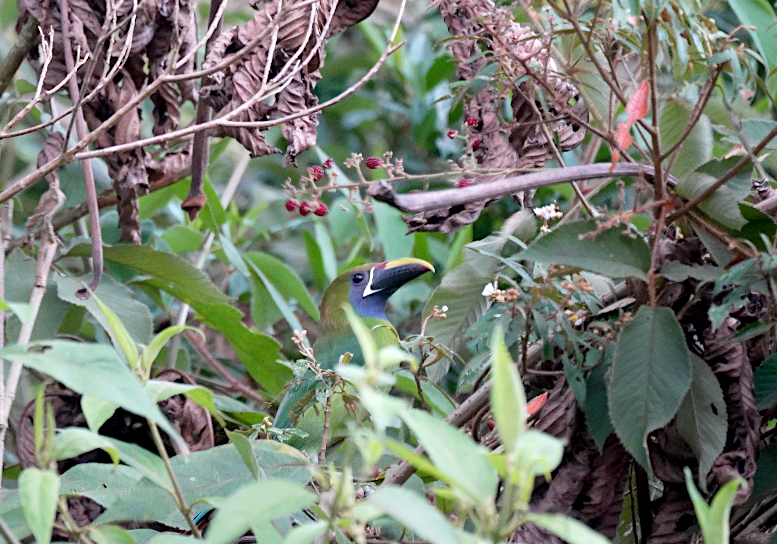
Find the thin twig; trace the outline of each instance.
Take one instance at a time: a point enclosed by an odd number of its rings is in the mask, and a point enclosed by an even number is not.
[[[45,295],[49,272],[56,253],[57,245],[54,240],[49,239],[48,229],[44,229],[40,242],[36,273],[29,301],[30,313],[30,319],[22,323],[17,344],[24,345],[29,342],[42,300]],[[12,361],[5,384],[0,391],[0,474],[2,474],[3,460],[5,441],[11,409],[16,393],[23,365],[20,361]],[[3,499],[0,495],[0,503]]]
[[[33,47],[34,47],[38,37],[38,22],[28,13],[28,17],[19,33],[17,38],[0,67],[0,96],[4,93],[24,59]]]
[[[91,236],[93,277],[88,285],[88,289],[80,289],[76,294],[80,299],[86,300],[100,283],[103,271],[103,252],[100,219],[96,188],[93,171],[89,160],[82,160],[82,168],[90,218]],[[68,72],[74,71],[74,62],[69,30],[69,0],[61,0],[61,19],[65,61]],[[84,140],[88,132],[82,109],[77,107],[75,114],[76,131],[79,139]],[[67,81],[71,100],[74,104],[78,104],[80,95],[76,78],[72,78]],[[64,146],[67,147],[67,139]]]
[[[335,387],[340,383],[340,376],[335,376],[335,385],[332,389],[331,394],[327,396],[324,415],[324,424],[318,461],[322,465],[324,464],[327,448],[327,443],[329,438],[331,419],[332,403]]]
[[[149,418],[147,422],[151,431],[152,437],[159,453],[162,459],[172,482],[174,491],[172,494],[180,512],[185,518],[190,527],[192,534],[198,538],[202,539],[202,535],[191,515],[191,511],[187,504],[178,480],[171,463],[158,428],[155,422]]]
[[[185,333],[190,343],[194,348],[215,372],[229,383],[231,390],[241,393],[252,400],[260,404],[268,402],[262,395],[233,376],[229,370],[212,354],[206,348],[200,336],[192,331],[186,331]]]

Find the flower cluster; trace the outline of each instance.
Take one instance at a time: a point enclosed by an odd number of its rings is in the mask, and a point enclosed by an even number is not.
[[[555,203],[541,207],[537,208],[533,208],[534,214],[538,216],[547,221],[554,219],[561,219],[563,216],[563,214]]]

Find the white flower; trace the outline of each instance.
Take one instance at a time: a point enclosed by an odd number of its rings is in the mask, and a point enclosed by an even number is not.
[[[490,297],[492,293],[494,293],[497,289],[497,285],[496,280],[493,284],[491,283],[486,284],[483,289],[481,295],[485,297]]]
[[[533,208],[534,214],[538,216],[547,221],[553,219],[560,219],[563,217],[563,213],[559,210],[558,206],[554,203],[538,208]]]
[[[442,312],[444,313],[448,311],[448,309],[449,309],[447,305],[443,305],[445,306],[442,306],[441,311]]]

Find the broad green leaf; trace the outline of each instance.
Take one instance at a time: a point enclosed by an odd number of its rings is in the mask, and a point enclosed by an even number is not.
[[[125,364],[120,360],[115,350],[110,346],[98,344],[91,344],[62,340],[52,340],[33,343],[27,346],[9,346],[0,350],[0,357],[7,359],[20,361],[23,365],[48,375],[60,382],[67,387],[81,394],[94,396],[114,403],[128,411],[152,420],[185,450],[185,443],[156,405],[145,393],[140,383]]]
[[[324,269],[328,282],[333,281],[337,275],[338,271],[336,255],[331,237],[324,226],[322,222],[316,222],[314,226],[315,239],[321,253]]]
[[[432,319],[426,329],[426,335],[433,337],[433,341],[458,353],[464,344],[466,331],[488,310],[488,300],[481,294],[485,285],[494,282],[500,262],[495,258],[479,252],[483,251],[492,254],[499,254],[507,239],[499,236],[491,236],[486,239],[468,244],[464,250],[464,263],[447,272],[422,312],[425,317],[431,314],[435,305],[441,308],[447,306],[447,319]],[[430,381],[439,382],[447,373],[449,361],[443,360],[426,370]]]
[[[243,461],[255,479],[259,479],[259,469],[256,457],[251,447],[251,444],[248,438],[244,435],[240,433],[227,430],[226,433],[229,440],[235,447]]]
[[[104,247],[104,260],[131,268],[139,272],[158,278],[168,285],[178,287],[187,294],[186,299],[181,299],[195,307],[202,304],[229,303],[231,299],[220,292],[203,271],[196,268],[179,256],[158,250],[146,245],[120,245]],[[79,244],[71,249],[67,256],[91,256],[91,244]]]
[[[702,532],[705,544],[729,544],[730,534],[730,515],[732,504],[740,485],[748,485],[740,478],[736,478],[726,483],[715,495],[710,506],[707,505],[704,499],[695,487],[690,469],[686,467],[684,471],[686,479],[686,486],[693,504],[697,519]]]
[[[102,426],[115,412],[118,407],[115,403],[107,400],[89,395],[83,395],[81,399],[81,408],[90,430],[97,433]]]
[[[427,541],[433,544],[459,544],[459,538],[448,518],[425,499],[406,489],[398,487],[382,487],[379,491],[373,494],[367,499],[367,503],[394,519],[404,526],[412,531],[417,539]]]
[[[307,291],[304,284],[295,271],[289,267],[282,261],[268,254],[255,252],[245,252],[242,257],[260,269],[286,300],[294,299],[316,322],[320,318],[318,308]]]
[[[385,259],[390,260],[405,257],[409,257],[413,256],[414,237],[405,233],[407,227],[402,218],[402,213],[385,203],[376,202],[373,214],[377,229],[378,236],[381,242]]]
[[[141,366],[144,372],[148,373],[154,361],[161,350],[170,339],[177,334],[186,330],[190,330],[199,334],[204,341],[204,335],[199,329],[184,325],[182,326],[169,326],[154,336],[148,346],[143,349],[141,356]]]
[[[613,432],[613,428],[608,409],[607,384],[605,377],[608,367],[604,365],[599,365],[592,370],[586,381],[586,400],[583,409],[588,429],[599,451],[602,451],[605,442],[608,436]]]
[[[129,491],[143,476],[139,471],[125,464],[116,465],[100,463],[84,463],[73,466],[61,476],[61,486],[69,492],[85,496],[93,500],[105,508],[109,507],[122,496],[126,495]]]
[[[421,388],[424,398],[431,408],[444,417],[450,414],[457,406],[448,394],[438,385],[422,379],[421,382]],[[395,373],[396,383],[396,387],[420,400],[418,391],[418,387],[412,373],[406,369],[402,369]]]
[[[291,376],[291,370],[278,362],[280,345],[268,336],[253,328],[249,329],[243,322],[243,314],[231,304],[231,299],[219,291],[204,273],[176,255],[156,250],[148,246],[123,246],[104,247],[104,256],[106,260],[128,267],[151,277],[138,282],[164,291],[189,304],[197,311],[199,320],[204,324],[223,334],[230,342],[249,374],[271,394],[278,394]],[[91,245],[81,244],[69,251],[68,256],[91,256]]]
[[[777,354],[774,354],[761,364],[755,372],[754,377],[755,387],[754,385],[756,399],[758,408],[762,410],[770,407],[777,402]]]
[[[209,525],[205,540],[206,544],[227,544],[238,538],[254,525],[290,514],[302,508],[308,507],[315,502],[316,496],[299,484],[284,480],[273,479],[256,481],[245,486],[225,499],[213,500],[218,510]]]
[[[102,449],[108,452],[113,457],[117,454],[121,461],[134,468],[157,485],[169,492],[174,488],[161,458],[147,450],[135,444],[100,435],[83,428],[75,427],[69,427],[58,432],[54,440],[54,453],[57,460],[67,459],[95,449]]]
[[[55,519],[60,486],[59,476],[54,471],[42,470],[34,467],[30,467],[22,471],[18,479],[19,495],[27,523],[35,538],[37,543],[45,544],[51,541],[53,524]]]
[[[540,476],[544,475],[548,480],[553,471],[560,465],[564,451],[564,443],[556,437],[529,428],[516,439],[515,450],[517,474],[523,478]],[[513,481],[514,485],[520,482]]]
[[[524,429],[527,420],[526,401],[525,393],[515,365],[511,358],[504,341],[503,329],[499,326],[493,332],[491,340],[492,366],[492,377],[493,385],[490,394],[492,413],[503,444],[509,455],[517,446],[517,439]]]
[[[194,544],[201,543],[202,540],[192,536],[187,536],[171,533],[162,533],[153,537],[149,542],[149,544]]]
[[[99,527],[95,527],[89,530],[89,537],[97,544],[135,544],[136,540],[128,531],[120,527],[112,525],[104,525]]]
[[[624,327],[617,340],[608,389],[609,412],[613,426],[624,447],[642,466],[651,471],[646,440],[649,433],[667,424],[675,415],[690,386],[691,380],[691,362],[683,331],[671,309],[664,307],[641,306],[633,320]]]
[[[12,311],[17,318],[22,322],[28,321],[32,316],[31,308],[29,303],[10,302],[0,299],[0,310],[7,311]]]
[[[777,29],[777,23],[774,10],[767,0],[729,0],[729,4],[741,22],[748,30],[764,61],[767,75],[777,67]],[[767,76],[767,86],[770,94],[773,95],[777,89],[777,78]]]
[[[719,278],[722,273],[724,273],[724,269],[713,265],[688,265],[675,261],[667,261],[661,266],[660,274],[671,281],[682,282],[690,278],[697,279],[706,282],[714,281]]]
[[[745,226],[746,222],[738,207],[731,204],[740,200],[737,196],[727,185],[723,185],[699,204],[699,208],[715,221],[726,227],[737,230]],[[675,188],[676,193],[688,199],[693,199],[716,182],[716,178],[703,172],[696,171],[691,173],[680,181]]]
[[[302,235],[304,240],[308,259],[308,267],[312,276],[313,282],[316,287],[319,291],[323,291],[328,283],[326,273],[324,268],[322,252],[313,236],[308,231],[303,231]]]
[[[233,444],[227,444],[204,451],[194,452],[186,456],[179,455],[172,458],[171,463],[180,483],[184,496],[189,504],[203,497],[225,497],[255,480]],[[144,521],[157,521],[174,527],[189,528],[170,494],[144,477],[135,483],[129,491],[122,493],[98,519],[98,524],[128,519]],[[311,477],[307,460],[301,452],[278,442],[267,440],[250,440],[250,444],[257,461],[260,479],[279,478],[303,485],[307,484]],[[206,505],[197,504],[193,510],[193,515],[205,509]]]
[[[250,269],[250,273],[261,282],[272,301],[286,320],[289,326],[293,330],[302,330],[303,328],[286,299],[282,295],[277,288],[275,284],[269,280],[263,271],[252,261],[247,260],[245,261]]]
[[[672,169],[672,174],[679,179],[691,172],[701,165],[709,161],[712,157],[713,138],[710,120],[706,115],[701,115],[698,120],[677,151],[678,154]],[[684,132],[692,114],[692,106],[673,100],[664,103],[660,110],[660,142],[662,151],[667,151],[678,142]]]
[[[311,544],[328,529],[329,525],[327,521],[315,521],[317,522],[308,523],[295,527],[287,534],[282,544]]]
[[[174,253],[186,253],[199,250],[202,245],[205,238],[204,234],[195,230],[188,226],[180,225],[173,225],[164,232],[161,237]]]
[[[464,492],[469,499],[480,505],[486,504],[493,500],[498,478],[495,470],[488,461],[488,451],[473,442],[470,437],[443,421],[425,412],[417,410],[405,410],[399,415],[415,435],[419,443],[423,446],[429,457],[438,469],[447,475],[448,481],[455,482],[455,487]]]
[[[677,424],[679,433],[692,449],[699,463],[699,481],[702,489],[706,491],[706,478],[714,462],[725,446],[728,427],[726,408],[722,390],[717,378],[706,362],[696,355],[691,354],[692,370],[692,379],[690,388],[677,412]]]
[[[611,228],[598,233],[592,238],[582,236],[594,233],[598,229],[595,219],[561,225],[532,243],[526,250],[519,254],[520,259],[541,262],[545,264],[560,264],[576,267],[612,278],[635,278],[647,281],[647,273],[650,268],[650,249],[640,237],[632,238],[623,232],[625,227]]]
[[[84,287],[85,283],[76,278],[66,277],[55,274],[51,277],[57,286],[59,297],[67,302],[85,308],[107,332],[117,349],[121,349],[130,365],[134,366],[137,361],[136,343],[144,344],[149,341],[152,331],[152,316],[147,306],[135,300],[131,290],[108,276],[98,286],[92,297],[84,301],[75,296],[75,292]],[[102,311],[103,306],[107,311]]]
[[[525,520],[549,531],[570,544],[611,544],[608,539],[583,523],[573,518],[560,514],[536,513],[532,512],[525,515]]]

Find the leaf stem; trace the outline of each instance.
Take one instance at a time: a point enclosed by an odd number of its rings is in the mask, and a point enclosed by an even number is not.
[[[179,510],[185,518],[191,529],[193,535],[201,539],[202,535],[199,529],[192,518],[190,508],[187,506],[185,498],[171,463],[158,428],[155,422],[150,419],[146,419],[151,431],[152,437],[169,475],[174,489],[173,497]]]

